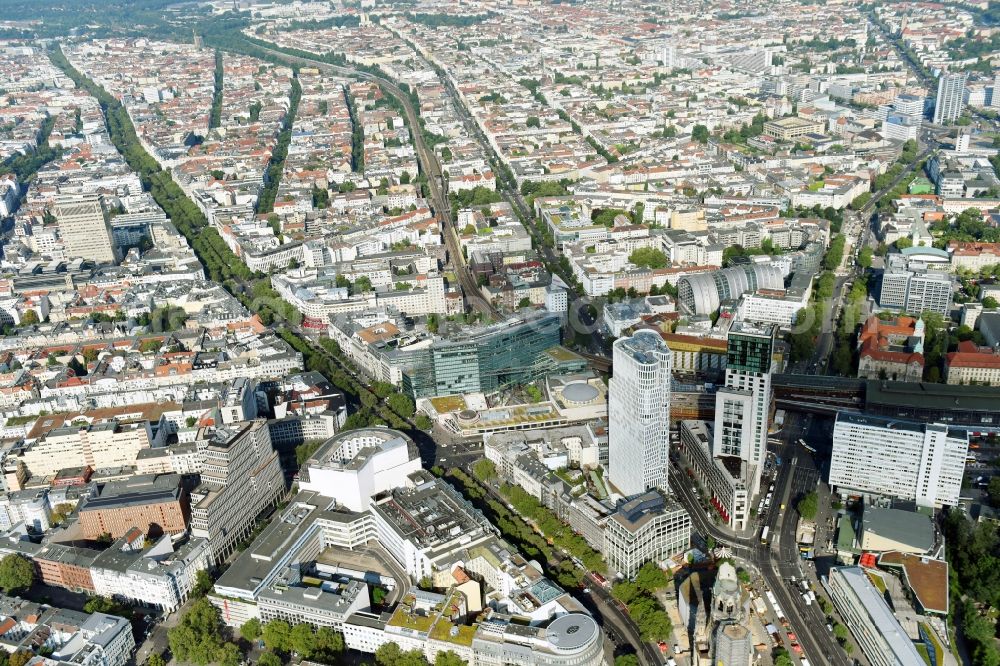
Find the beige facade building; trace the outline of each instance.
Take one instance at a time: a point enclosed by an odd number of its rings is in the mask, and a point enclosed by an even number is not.
[[[53,475],[62,469],[88,466],[93,469],[121,467],[134,464],[140,451],[149,447],[152,437],[148,422],[133,424],[120,424],[113,420],[104,423],[78,426],[74,425],[65,426],[51,430],[43,437],[20,451],[20,459],[31,475],[36,477]]]
[[[824,122],[817,120],[810,120],[796,116],[792,116],[765,122],[763,129],[764,135],[785,141],[792,141],[799,137],[809,134],[821,134],[824,130]]]
[[[112,238],[109,220],[103,208],[100,198],[97,194],[74,195],[57,197],[54,212],[58,225],[59,231],[67,257],[88,259],[100,263],[113,263],[117,261],[117,254]]]

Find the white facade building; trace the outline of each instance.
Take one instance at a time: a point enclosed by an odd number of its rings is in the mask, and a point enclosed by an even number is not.
[[[840,413],[835,424],[829,482],[843,494],[883,495],[914,501],[920,506],[940,508],[944,505],[957,505],[968,449],[968,431],[941,424],[924,424],[879,417]]]
[[[112,263],[117,261],[117,252],[113,242],[109,223],[99,196],[95,194],[73,196],[62,196],[57,199],[54,212],[67,256],[84,258],[100,263]]]
[[[631,337],[618,339],[613,346],[614,375],[609,381],[609,479],[618,491],[626,496],[638,495],[651,488],[667,489],[666,468],[668,460],[668,440],[672,360],[671,351],[658,333],[650,330],[641,330]]]
[[[371,428],[347,431],[328,440],[302,467],[299,482],[301,491],[313,491],[336,500],[337,504],[353,511],[366,511],[375,495],[405,486],[409,475],[421,469],[421,459],[415,444],[404,433],[384,428]]]
[[[933,121],[935,124],[939,124],[956,121],[962,113],[964,105],[966,73],[958,73],[942,74],[939,78]]]
[[[690,545],[691,519],[687,512],[676,502],[666,500],[658,491],[651,490],[620,505],[615,513],[610,516],[605,527],[603,553],[609,566],[616,572],[631,579],[645,563],[651,561],[660,564],[676,553],[683,551]]]

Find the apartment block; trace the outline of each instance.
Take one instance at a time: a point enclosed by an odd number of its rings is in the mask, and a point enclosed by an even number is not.
[[[115,419],[106,422],[80,425],[68,425],[53,429],[36,441],[15,452],[33,477],[52,476],[63,469],[88,466],[93,469],[120,467],[134,464],[140,451],[149,447],[152,439],[152,433],[148,422],[134,423],[119,423]]]
[[[993,386],[1000,385],[1000,351],[990,347],[977,347],[974,342],[968,340],[959,343],[958,349],[947,354],[945,358],[945,380],[947,384],[989,385]]]
[[[132,661],[135,645],[131,624],[128,619],[104,613],[87,613],[39,604],[16,597],[0,595],[0,641],[10,654],[18,653],[25,654],[35,663],[64,663],[82,666],[124,666]]]
[[[934,124],[942,124],[956,121],[962,113],[964,106],[965,87],[967,75],[961,72],[955,73],[944,73],[939,78],[933,117]]]
[[[930,270],[919,262],[908,262],[900,255],[893,255],[887,262],[887,267],[882,277],[879,298],[879,307],[917,315],[929,310],[947,316],[951,310],[953,294],[952,278],[948,274],[938,271]]]

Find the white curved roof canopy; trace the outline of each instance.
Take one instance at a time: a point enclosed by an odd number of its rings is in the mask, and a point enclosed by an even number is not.
[[[683,308],[689,313],[699,315],[708,315],[716,311],[723,300],[734,300],[744,293],[756,291],[760,289],[784,289],[784,281],[781,268],[774,264],[753,264],[730,267],[712,272],[683,276],[678,281],[678,294]]]

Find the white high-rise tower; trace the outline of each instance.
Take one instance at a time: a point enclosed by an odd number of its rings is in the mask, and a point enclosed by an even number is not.
[[[654,487],[667,491],[666,469],[668,462],[672,353],[660,335],[653,330],[640,330],[630,337],[618,339],[613,346],[613,376],[609,383],[609,477],[612,484],[624,496],[633,496]]]
[[[964,105],[964,96],[966,80],[966,73],[943,73],[939,78],[937,96],[933,120],[935,124],[939,124],[956,121],[961,115]]]

